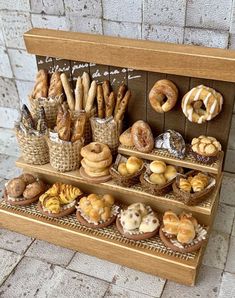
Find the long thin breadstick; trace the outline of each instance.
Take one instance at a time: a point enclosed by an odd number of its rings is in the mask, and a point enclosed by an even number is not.
[[[105,116],[106,118],[111,116],[113,115],[113,111],[115,106],[115,97],[114,92],[111,92],[107,100],[105,107]]]
[[[75,91],[75,110],[78,111],[82,110],[83,108],[83,91],[82,80],[80,76],[77,79]]]
[[[127,86],[125,84],[121,84],[118,89],[116,104],[115,106],[114,115],[116,115],[118,110],[119,105],[125,94],[127,90]]]
[[[87,100],[86,103],[85,111],[87,112],[91,111],[91,110],[93,106],[95,97],[96,97],[97,85],[95,81],[92,81],[88,94]]]
[[[119,105],[118,110],[114,118],[117,121],[122,120],[123,117],[127,107],[129,100],[131,96],[131,92],[132,91],[128,90]]]
[[[60,76],[61,80],[66,96],[68,104],[70,110],[74,110],[75,106],[75,102],[71,86],[69,81],[68,78],[65,73],[62,73]]]
[[[89,90],[90,86],[90,78],[88,73],[86,72],[84,72],[82,76],[83,93],[83,109],[85,109],[88,95]]]
[[[97,101],[98,113],[98,117],[102,119],[103,117],[104,119],[105,114],[104,105],[103,90],[102,85],[97,85]]]
[[[106,80],[102,83],[103,93],[105,104],[108,102],[108,98],[110,94],[111,91],[109,90],[111,89],[110,86],[110,82],[107,80]]]

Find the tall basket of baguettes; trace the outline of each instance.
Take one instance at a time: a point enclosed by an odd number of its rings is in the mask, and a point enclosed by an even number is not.
[[[98,142],[108,145],[113,155],[117,153],[119,142],[119,137],[121,133],[122,129],[122,124],[125,112],[127,108],[129,101],[131,97],[131,92],[127,88],[125,84],[120,85],[118,89],[117,96],[115,94],[111,89],[110,83],[107,79],[101,84],[97,85],[97,98],[98,116],[90,118],[91,125],[92,131],[92,140]]]

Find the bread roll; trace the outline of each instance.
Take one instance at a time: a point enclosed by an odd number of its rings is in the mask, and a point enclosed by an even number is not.
[[[177,171],[175,167],[171,165],[167,165],[165,170],[164,175],[168,182],[169,181],[170,181],[176,177],[177,173]]]
[[[150,168],[151,172],[155,173],[160,174],[164,173],[166,169],[166,165],[165,162],[161,161],[154,161],[150,163]]]
[[[143,161],[140,159],[136,157],[132,156],[130,157],[129,157],[126,163],[126,167],[129,174],[134,174],[140,170],[143,164]]]
[[[178,217],[174,212],[170,211],[166,211],[164,214],[163,218],[164,230],[166,233],[176,235],[178,234],[178,229],[180,222],[179,218]]]
[[[128,176],[129,174],[129,172],[128,171],[125,163],[120,163],[118,166],[118,171],[121,175],[122,176]]]
[[[177,240],[181,243],[186,244],[190,243],[195,237],[196,233],[195,234],[195,229],[193,224],[190,220],[185,218],[181,220],[179,225],[178,228]]]
[[[14,197],[15,198],[20,197],[23,193],[26,187],[26,183],[23,179],[19,178],[13,178],[7,183],[6,188],[7,193],[10,197]]]
[[[159,186],[161,186],[167,183],[167,181],[164,175],[162,174],[153,173],[149,176],[149,180],[153,183]]]

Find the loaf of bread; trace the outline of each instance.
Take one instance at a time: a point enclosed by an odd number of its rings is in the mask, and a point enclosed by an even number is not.
[[[50,84],[48,93],[48,97],[54,98],[60,96],[63,92],[63,88],[62,83],[60,77],[60,73],[57,71],[53,73],[50,80]]]
[[[35,84],[32,92],[30,96],[33,99],[37,99],[43,97],[47,97],[48,93],[48,74],[47,70],[43,69],[39,70],[36,76]]]

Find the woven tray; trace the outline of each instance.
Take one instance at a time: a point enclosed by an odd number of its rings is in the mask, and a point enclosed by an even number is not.
[[[31,134],[26,134],[20,130],[16,129],[15,130],[15,131],[17,139],[21,152],[21,154],[26,163],[30,164],[41,165],[45,164],[49,162],[49,151],[45,136],[38,136]]]

